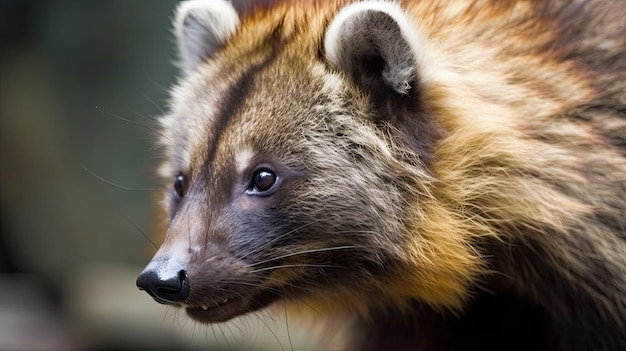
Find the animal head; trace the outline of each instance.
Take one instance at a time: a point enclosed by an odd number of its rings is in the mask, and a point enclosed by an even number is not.
[[[159,172],[166,182],[164,204],[171,218],[163,244],[136,282],[158,302],[185,307],[190,317],[203,322],[218,322],[262,308],[279,299],[299,301],[309,299],[325,306],[346,305],[365,314],[370,306],[393,300],[400,304],[415,293],[434,305],[453,306],[462,298],[473,258],[460,241],[447,246],[458,252],[440,252],[432,242],[440,239],[416,235],[423,217],[419,204],[428,202],[431,176],[427,166],[433,160],[430,149],[439,130],[422,98],[429,81],[423,41],[397,3],[369,2],[346,5],[320,5],[314,10],[302,11],[297,4],[279,4],[270,10],[261,8],[242,16],[226,1],[190,1],[180,4],[174,21],[184,77],[174,89],[170,113],[161,120],[165,161]]]

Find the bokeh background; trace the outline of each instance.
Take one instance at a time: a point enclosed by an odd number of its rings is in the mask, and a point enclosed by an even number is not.
[[[153,237],[155,182],[153,171],[160,155],[153,149],[155,120],[167,107],[167,90],[176,81],[175,48],[170,22],[176,1],[124,0],[95,1],[83,0],[0,0],[0,350],[126,350],[130,349],[267,350],[310,350],[316,347],[296,326],[286,327],[285,315],[272,316],[266,313],[242,318],[233,324],[208,327],[192,324],[181,312],[157,304],[135,287],[135,278],[155,251],[144,234]]]

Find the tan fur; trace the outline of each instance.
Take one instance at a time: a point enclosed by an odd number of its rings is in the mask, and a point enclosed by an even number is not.
[[[459,0],[451,1],[404,1],[400,3],[420,39],[418,69],[420,100],[433,126],[432,145],[425,156],[400,137],[402,127],[389,121],[375,122],[372,97],[355,85],[347,74],[325,61],[322,45],[327,26],[348,1],[283,1],[236,5],[241,20],[234,35],[213,55],[184,78],[173,91],[172,112],[161,120],[166,161],[159,172],[169,183],[179,171],[188,174],[204,205],[183,202],[182,210],[200,235],[189,234],[188,226],[172,223],[164,247],[182,239],[206,248],[211,241],[230,242],[237,234],[229,231],[228,208],[212,208],[221,190],[211,188],[228,171],[232,179],[241,179],[247,164],[269,157],[307,174],[306,181],[295,180],[284,187],[296,194],[285,202],[286,208],[314,213],[329,224],[316,242],[302,242],[296,249],[305,252],[345,245],[333,227],[350,208],[333,207],[324,212],[325,202],[357,186],[370,192],[363,215],[381,223],[377,233],[367,233],[369,262],[388,272],[362,280],[358,290],[352,284],[308,287],[289,300],[297,310],[313,310],[320,315],[349,315],[356,310],[364,320],[375,319],[381,310],[410,315],[417,301],[442,314],[451,311],[460,316],[475,297],[492,288],[489,282],[503,278],[507,290],[524,289],[523,298],[540,300],[545,281],[525,281],[550,270],[594,301],[605,321],[626,327],[626,101],[626,65],[617,62],[626,59],[626,13],[620,1],[572,4],[561,2]],[[291,255],[293,246],[274,253],[285,256],[284,269],[274,270],[258,289],[288,285],[307,272],[308,255]],[[519,247],[537,251],[544,263],[538,266],[513,260]],[[259,209],[258,200],[235,196],[233,202],[245,212]],[[347,157],[350,146],[341,139],[330,140],[335,133],[349,136],[350,145],[359,145],[358,160]],[[609,274],[611,283],[599,283],[595,274]],[[553,310],[568,310],[566,299]],[[207,185],[196,185],[196,179],[207,179]],[[231,93],[241,88],[241,100]]]

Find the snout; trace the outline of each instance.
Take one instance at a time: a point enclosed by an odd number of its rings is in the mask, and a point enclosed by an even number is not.
[[[187,274],[183,266],[179,263],[172,261],[154,261],[150,262],[137,278],[136,283],[138,288],[145,291],[159,303],[164,304],[177,304],[183,302],[188,298],[190,289]]]

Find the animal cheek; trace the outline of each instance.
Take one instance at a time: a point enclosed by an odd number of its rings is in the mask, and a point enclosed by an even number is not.
[[[279,193],[275,193],[266,196],[260,195],[242,194],[234,198],[229,207],[227,207],[229,212],[237,212],[248,215],[260,211],[267,209],[274,209],[280,206],[283,195]]]
[[[236,203],[236,206],[242,211],[246,212],[254,210],[257,206],[258,205],[256,200],[260,200],[258,199],[252,198],[254,197],[244,195],[240,197]]]
[[[273,268],[267,279],[272,282],[276,285],[288,284],[291,281],[298,280],[298,278],[305,274],[307,262],[304,258],[293,258],[284,260],[278,261],[273,266],[268,268]]]

